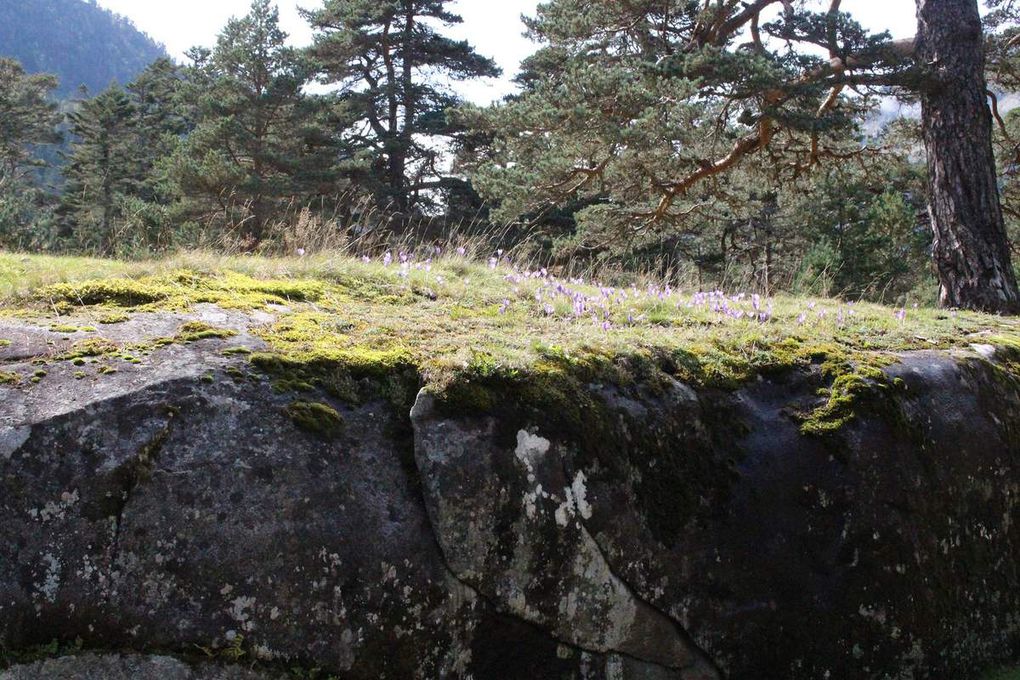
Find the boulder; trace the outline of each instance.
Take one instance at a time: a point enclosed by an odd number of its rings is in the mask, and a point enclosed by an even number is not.
[[[342,678],[853,678],[966,677],[1020,652],[1020,380],[1002,358],[986,352],[907,354],[885,369],[886,380],[846,424],[826,434],[804,434],[803,415],[819,405],[826,380],[816,369],[779,371],[733,390],[693,388],[665,375],[615,385],[571,378],[546,399],[543,386],[496,378],[481,386],[487,397],[472,403],[453,387],[424,384],[413,406],[366,382],[353,398],[288,388],[225,348],[261,348],[250,328],[266,320],[209,308],[192,315],[151,312],[118,327],[117,341],[142,346],[199,317],[236,330],[237,336],[153,344],[148,351],[71,361],[61,357],[68,347],[26,321],[1,320],[3,370],[26,379],[0,388],[0,649],[28,651],[57,640],[91,649],[131,650],[157,656],[82,655],[17,667],[0,676],[4,680],[52,677],[270,678],[274,668],[321,668]],[[252,669],[194,665],[195,654],[223,663],[240,658]]]

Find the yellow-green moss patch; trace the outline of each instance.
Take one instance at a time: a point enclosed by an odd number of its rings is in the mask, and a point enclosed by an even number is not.
[[[111,311],[100,315],[97,319],[97,322],[102,325],[113,325],[123,323],[129,321],[131,317],[127,313],[116,311]]]
[[[50,331],[54,333],[66,334],[85,333],[93,333],[97,331],[96,327],[88,326],[82,327],[60,324],[50,326]]]
[[[69,350],[58,357],[59,359],[72,361],[83,360],[86,358],[97,357],[119,352],[120,348],[116,343],[104,338],[91,338],[75,343]]]
[[[313,402],[295,401],[286,407],[287,414],[295,424],[300,429],[328,438],[335,437],[343,431],[344,424],[341,415],[332,407],[323,403]]]
[[[199,321],[192,321],[182,325],[174,339],[179,342],[194,342],[206,339],[222,339],[236,336],[238,334],[235,330],[217,328],[207,323]]]

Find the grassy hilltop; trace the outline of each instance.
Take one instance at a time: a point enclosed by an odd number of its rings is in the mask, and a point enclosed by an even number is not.
[[[1020,320],[931,309],[896,309],[870,304],[781,296],[770,299],[736,293],[677,291],[651,281],[613,289],[579,279],[561,279],[545,271],[528,271],[497,259],[479,260],[460,254],[430,252],[430,256],[383,253],[371,258],[334,255],[286,258],[228,257],[199,253],[139,262],[0,254],[0,314],[47,320],[55,334],[72,332],[74,339],[86,345],[102,335],[102,327],[147,311],[183,310],[202,302],[245,311],[270,307],[275,319],[253,329],[270,349],[251,360],[279,371],[284,366],[312,381],[301,367],[331,364],[374,375],[399,367],[414,369],[424,382],[438,385],[499,377],[520,380],[568,373],[590,378],[611,373],[622,380],[650,365],[692,385],[731,387],[764,372],[816,363],[833,380],[828,402],[804,421],[806,431],[836,428],[848,417],[847,407],[854,397],[882,382],[881,367],[893,361],[897,352],[999,347],[1010,351],[1020,346]]]

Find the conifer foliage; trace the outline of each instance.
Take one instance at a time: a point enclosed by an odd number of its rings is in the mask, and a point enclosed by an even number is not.
[[[238,228],[240,239],[252,245],[260,243],[278,210],[279,204],[302,192],[297,180],[302,164],[307,161],[306,140],[311,104],[301,90],[307,79],[307,62],[297,50],[287,46],[287,34],[280,28],[278,9],[268,0],[254,0],[247,15],[230,21],[220,35],[216,47],[210,51],[194,51],[187,90],[196,118],[195,128],[173,156],[171,176],[183,201],[182,211],[191,219],[212,219],[224,227]]]
[[[446,82],[498,76],[501,71],[491,59],[479,55],[468,43],[444,37],[439,27],[461,23],[462,19],[447,8],[451,0],[326,0],[323,8],[305,13],[317,35],[311,53],[317,62],[321,82],[338,87],[339,107],[348,129],[341,133],[345,156],[352,164],[359,164],[379,202],[402,214],[430,209],[433,195],[459,182],[443,171],[441,155],[444,142],[464,132],[447,114],[452,107],[462,103]]]
[[[546,0],[524,24],[538,47],[516,76],[519,92],[488,108],[467,105],[457,94],[457,83],[500,75],[499,67],[467,42],[451,37],[460,20],[452,0],[321,0],[302,11],[314,38],[305,49],[291,46],[273,0],[253,0],[246,15],[229,20],[212,47],[192,49],[183,65],[160,57],[131,81],[57,105],[54,77],[29,75],[14,61],[0,60],[0,247],[73,249],[119,256],[209,245],[249,250],[298,249],[313,231],[326,241],[447,237],[466,220],[499,251],[515,245],[550,266],[586,264],[648,270],[703,287],[738,287],[771,294],[782,288],[900,302],[922,301],[1002,313],[1020,312],[1009,238],[1020,233],[1020,113],[998,105],[1020,89],[1020,2],[989,0],[983,23],[976,0],[919,0],[917,37],[899,41],[867,32],[839,0]],[[884,124],[879,106],[891,96],[920,103],[924,115]]]
[[[33,223],[36,217],[37,204],[41,199],[41,189],[35,179],[34,173],[45,164],[38,154],[40,147],[57,143],[60,138],[57,129],[61,117],[51,96],[58,83],[54,77],[43,75],[28,75],[16,61],[0,58],[0,244],[7,243],[25,246],[34,244]]]

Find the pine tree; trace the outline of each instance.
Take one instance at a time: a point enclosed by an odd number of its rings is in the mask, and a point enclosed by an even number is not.
[[[138,181],[132,193],[125,197],[125,208],[132,218],[137,245],[154,252],[172,247],[180,234],[175,215],[169,209],[176,197],[173,184],[167,176],[166,162],[182,144],[195,125],[193,108],[189,106],[185,94],[187,86],[184,69],[168,59],[158,59],[125,88],[135,106],[134,144],[137,151]]]
[[[242,241],[252,248],[261,242],[283,202],[302,193],[296,179],[307,156],[311,108],[301,89],[308,76],[303,57],[286,44],[287,34],[280,29],[278,9],[268,0],[254,0],[247,16],[229,21],[212,51],[194,50],[187,80],[198,124],[170,161],[170,173],[182,198],[182,214],[227,228],[236,228]]]
[[[321,81],[339,88],[341,118],[349,129],[339,129],[345,161],[361,170],[361,178],[381,206],[406,215],[431,208],[430,196],[463,183],[443,171],[443,147],[449,140],[464,131],[446,113],[461,102],[452,89],[439,83],[498,76],[500,71],[492,60],[479,55],[466,41],[457,41],[443,35],[437,25],[449,27],[463,20],[446,8],[451,0],[326,0],[324,8],[304,13],[317,34],[310,53],[317,62]]]
[[[976,0],[918,0],[921,41],[890,41],[886,35],[870,35],[832,0],[825,12],[808,11],[808,5],[780,0],[689,2],[685,0],[555,0],[541,5],[528,30],[545,47],[525,65],[522,95],[497,110],[467,112],[474,125],[497,135],[492,147],[466,162],[474,164],[474,177],[487,196],[500,200],[504,218],[571,201],[599,199],[577,216],[583,229],[592,229],[599,239],[626,239],[642,232],[686,228],[705,219],[728,194],[734,169],[755,168],[766,190],[802,177],[823,163],[844,163],[868,153],[860,124],[877,98],[847,95],[851,88],[864,94],[921,93],[925,108],[925,137],[934,175],[930,190],[934,231],[954,255],[936,258],[945,303],[990,311],[1016,311],[1018,298],[991,178],[990,129],[984,122],[964,130],[976,117],[986,121]],[[939,164],[968,166],[968,173],[937,173]],[[964,206],[966,196],[981,196],[974,205]],[[960,22],[969,30],[958,36]],[[969,141],[953,147],[954,138]]]
[[[83,101],[68,117],[73,141],[65,171],[66,180],[61,210],[79,244],[105,255],[115,253],[123,198],[136,191],[141,173],[136,133],[138,124],[137,111],[129,96],[120,86],[114,85],[94,98]]]
[[[56,78],[46,75],[27,75],[19,63],[9,59],[0,59],[0,182],[11,180],[36,163],[32,153],[32,145],[57,143],[59,139],[56,128],[60,121],[57,107],[50,95],[57,85]]]
[[[44,75],[27,75],[17,61],[0,58],[0,246],[23,247],[33,242],[32,225],[38,216],[37,208],[44,198],[37,171],[46,164],[38,156],[39,147],[57,143],[61,139],[56,129],[61,119],[51,95],[57,85],[55,77]]]

